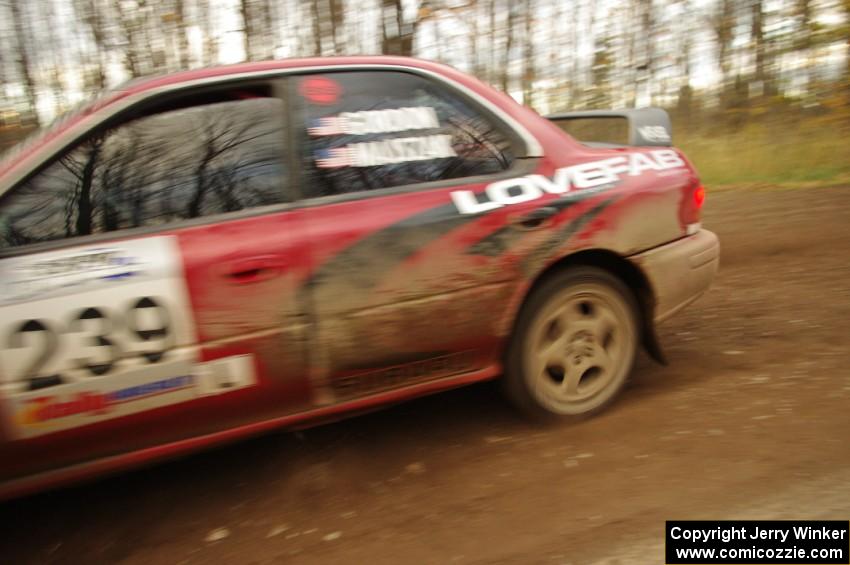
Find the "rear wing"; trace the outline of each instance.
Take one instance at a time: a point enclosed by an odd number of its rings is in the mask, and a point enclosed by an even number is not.
[[[653,107],[646,108],[615,110],[583,111],[560,113],[545,117],[555,123],[583,120],[598,119],[626,119],[628,123],[628,146],[662,146],[667,147],[672,145],[672,131],[671,122],[668,114],[664,109]],[[589,143],[587,145],[608,146],[616,146],[615,144]]]

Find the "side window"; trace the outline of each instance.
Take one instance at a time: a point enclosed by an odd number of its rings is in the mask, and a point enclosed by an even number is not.
[[[442,84],[414,74],[391,71],[354,71],[296,77],[295,86],[303,119],[301,133],[304,140],[302,158],[305,181],[303,191],[305,197],[316,197],[496,173],[508,169],[514,161],[509,135],[487,115]]]
[[[201,103],[197,100],[172,102],[165,111],[142,117],[89,137],[25,183],[18,186],[0,201],[0,249],[41,242],[146,226],[165,226],[173,222],[283,202],[285,197],[283,107],[281,100],[246,90],[206,95]]]

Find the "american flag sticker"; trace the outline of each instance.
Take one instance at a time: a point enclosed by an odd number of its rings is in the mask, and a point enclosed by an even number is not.
[[[316,166],[320,168],[332,168],[349,167],[354,165],[354,152],[352,147],[348,146],[343,147],[319,150],[315,154]]]
[[[338,135],[346,133],[345,128],[347,120],[337,116],[331,116],[311,120],[310,125],[307,130],[308,134],[312,136],[321,136]]]

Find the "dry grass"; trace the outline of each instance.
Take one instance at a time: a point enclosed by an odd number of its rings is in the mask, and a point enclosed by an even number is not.
[[[814,122],[770,125],[754,124],[733,133],[693,135],[678,129],[675,142],[693,161],[706,185],[713,186],[735,185],[742,186],[774,185],[791,186],[807,186],[839,183],[850,178],[850,145],[846,142],[839,126]]]

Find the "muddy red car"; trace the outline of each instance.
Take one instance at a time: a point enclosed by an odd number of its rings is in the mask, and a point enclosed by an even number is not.
[[[477,80],[445,66],[404,58],[365,57],[274,61],[192,71],[134,82],[96,101],[11,152],[0,165],[0,496],[13,496],[280,427],[304,425],[473,382],[499,378],[510,400],[535,417],[580,417],[601,410],[623,388],[639,346],[663,361],[654,326],[708,289],[718,264],[718,239],[699,225],[704,192],[694,168],[670,143],[670,123],[660,110],[541,116]],[[630,120],[631,144],[593,146],[577,142],[558,125],[573,119],[616,116]]]

